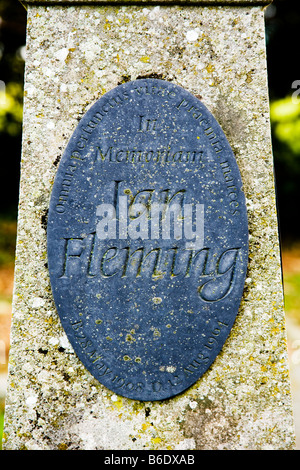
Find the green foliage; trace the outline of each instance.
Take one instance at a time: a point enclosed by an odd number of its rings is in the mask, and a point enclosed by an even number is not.
[[[16,235],[16,221],[5,218],[0,218],[0,267],[5,266],[10,266],[14,264],[15,251]]]
[[[270,105],[270,112],[272,131],[273,148],[278,199],[279,205],[280,225],[283,240],[293,239],[295,240],[299,238],[299,230],[298,225],[295,221],[296,211],[300,197],[300,187],[299,183],[300,179],[300,104],[291,95],[284,98],[273,101]]]
[[[271,120],[276,138],[287,146],[287,150],[286,157],[290,165],[298,165],[300,157],[300,101],[297,101],[290,96],[273,102],[270,107]]]
[[[13,137],[16,136],[16,137],[21,133],[22,125],[22,119],[23,107],[22,103],[23,99],[23,89],[21,84],[17,82],[9,82],[6,87],[1,87],[0,92],[0,132],[5,133]]]
[[[24,67],[24,55],[26,36],[26,10],[18,0],[0,0],[0,136],[1,152],[3,163],[1,170],[2,183],[0,186],[0,214],[16,213],[18,199],[20,166],[21,148],[22,122],[23,83]]]
[[[300,290],[300,273],[292,273],[286,272],[284,275],[284,282],[285,304],[285,310],[288,317],[295,319],[299,325],[300,323],[300,298],[299,294]]]
[[[22,52],[24,45],[25,38],[24,34],[24,23],[25,17],[22,7],[16,2],[9,0],[0,0],[0,134],[2,134],[2,139],[6,135],[13,137],[20,137],[22,128],[23,83],[24,64],[24,60]]]

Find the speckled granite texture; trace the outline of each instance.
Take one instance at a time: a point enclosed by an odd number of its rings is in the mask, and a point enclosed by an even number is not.
[[[216,5],[235,5],[239,4],[244,5],[257,5],[270,4],[273,0],[163,0],[159,3],[179,3],[203,5],[209,5],[207,4]],[[25,0],[20,2],[26,5],[27,4],[37,4],[41,5],[56,4],[83,4],[95,5],[108,3],[119,2],[119,0]],[[128,3],[141,3],[145,2],[150,4],[156,2],[157,4],[157,0],[132,0],[124,2],[124,4]]]
[[[241,7],[153,6],[28,6],[28,26],[22,166],[10,360],[3,449],[165,449],[293,449],[294,433],[290,389],[273,174],[273,165],[269,121],[263,8],[258,6]],[[145,403],[119,397],[98,383],[77,359],[62,329],[53,301],[47,267],[46,244],[46,225],[51,189],[61,155],[79,120],[95,100],[122,81],[152,76],[175,82],[200,98],[220,123],[234,152],[241,172],[248,208],[250,249],[245,291],[235,324],[221,354],[202,378],[185,393],[163,402]]]

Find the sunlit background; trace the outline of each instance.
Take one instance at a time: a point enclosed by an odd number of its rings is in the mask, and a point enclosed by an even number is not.
[[[300,23],[300,0],[276,0],[265,10],[270,106],[274,157],[282,256],[289,357],[297,441],[296,448],[300,450],[300,223],[299,219],[300,191],[300,69],[298,56]],[[21,149],[23,82],[26,47],[26,11],[18,0],[0,0],[0,159],[1,165],[0,204],[0,449],[1,447],[6,384],[13,281],[18,195]]]

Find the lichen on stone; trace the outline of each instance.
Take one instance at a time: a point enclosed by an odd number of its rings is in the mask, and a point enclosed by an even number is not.
[[[286,344],[286,339],[269,120],[263,9],[259,6],[239,6],[137,5],[85,5],[51,5],[51,0],[40,6],[32,0],[28,6],[27,56],[25,82],[23,144],[10,359],[3,449],[70,449],[152,449],[291,449],[295,445]],[[100,96],[124,81],[152,76],[172,81],[199,97],[220,123],[234,151],[241,173],[248,211],[250,244],[248,272],[241,306],[233,329],[221,353],[206,374],[192,387],[180,395],[162,402],[138,402],[117,396],[98,383],[78,360],[62,329],[52,297],[46,257],[46,216],[57,166],[66,145],[81,117]],[[133,341],[135,334],[128,332],[128,340]],[[151,332],[159,338],[159,329]]]

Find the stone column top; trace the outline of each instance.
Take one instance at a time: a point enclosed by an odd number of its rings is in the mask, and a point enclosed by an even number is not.
[[[145,3],[152,4],[150,3],[158,4],[156,3],[167,4],[178,4],[205,5],[242,5],[246,6],[259,5],[266,5],[272,3],[272,0],[122,0],[57,0],[20,0],[22,4],[51,5],[76,4],[81,4],[92,5],[112,3],[127,4],[136,4],[140,3],[145,4]]]

